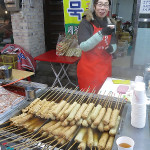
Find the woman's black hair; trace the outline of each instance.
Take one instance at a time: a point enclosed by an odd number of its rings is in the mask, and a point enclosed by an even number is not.
[[[96,5],[98,2],[98,0],[94,0],[93,4]],[[111,4],[111,0],[108,0],[109,4],[110,6]]]

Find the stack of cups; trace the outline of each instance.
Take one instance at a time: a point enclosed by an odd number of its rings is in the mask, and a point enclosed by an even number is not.
[[[131,106],[131,125],[137,128],[143,128],[145,126],[146,120],[146,101],[147,97],[146,99],[145,87],[145,83],[143,82],[136,82],[135,87],[133,92],[133,96]]]

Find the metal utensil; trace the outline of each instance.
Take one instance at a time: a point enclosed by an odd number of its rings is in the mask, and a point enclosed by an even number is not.
[[[25,88],[25,95],[27,99],[27,100],[31,100],[35,99],[36,95],[35,92],[36,88],[34,87],[28,86],[26,87]]]

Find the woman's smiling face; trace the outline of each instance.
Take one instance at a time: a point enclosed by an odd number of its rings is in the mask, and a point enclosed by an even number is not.
[[[107,14],[109,10],[109,1],[107,0],[98,0],[96,4],[94,6],[95,13],[97,17],[102,18],[104,18]]]

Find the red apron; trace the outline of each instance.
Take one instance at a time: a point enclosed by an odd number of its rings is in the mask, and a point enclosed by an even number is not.
[[[112,56],[108,53],[107,53],[105,49],[109,46],[111,38],[111,35],[107,35],[109,36],[103,36],[103,38],[101,42],[95,47],[91,50],[86,52],[82,51],[82,53],[81,58],[77,66],[77,72],[78,82],[80,89],[86,89],[90,87],[90,93],[95,88],[97,94],[104,82],[108,76],[111,76],[112,70]],[[102,29],[103,28],[97,28],[94,24],[93,26],[94,30],[93,34],[97,33],[98,31]]]

